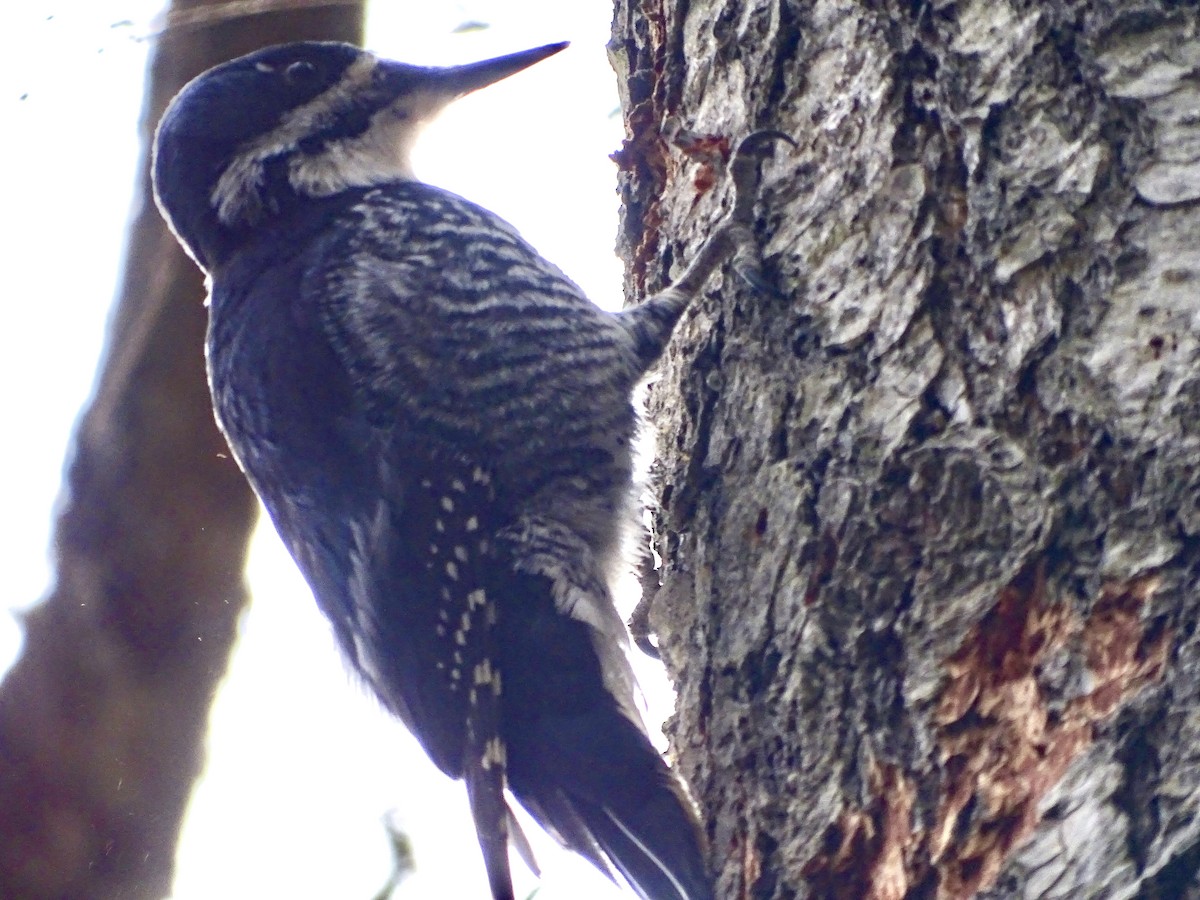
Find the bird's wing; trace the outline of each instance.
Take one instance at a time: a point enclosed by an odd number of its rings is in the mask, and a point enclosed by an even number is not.
[[[337,266],[315,270],[313,290],[321,293],[326,334],[354,383],[357,397],[389,444],[380,451],[379,506],[359,530],[353,597],[363,620],[358,655],[367,676],[446,772],[465,778],[495,898],[508,897],[506,780],[522,803],[559,838],[610,874],[622,873],[646,898],[685,900],[707,897],[696,820],[669,770],[646,737],[634,701],[624,628],[609,595],[603,563],[592,557],[589,543],[554,519],[521,514],[523,497],[512,496],[513,472],[481,491],[472,482],[476,469],[491,477],[504,462],[509,423],[531,445],[555,435],[563,416],[536,391],[540,380],[570,385],[573,342],[626,339],[590,326],[573,331],[578,316],[599,315],[571,283],[490,214],[450,195],[413,198],[426,186],[393,186],[363,198],[355,228],[338,229]],[[432,630],[445,644],[429,643]],[[551,468],[555,447],[544,456]]]
[[[402,718],[436,763],[451,776],[464,778],[494,899],[512,897],[508,855],[509,835],[526,848],[505,801],[507,749],[502,732],[503,669],[497,653],[496,622],[501,603],[494,593],[494,570],[506,567],[492,542],[509,512],[495,492],[487,444],[465,406],[458,364],[471,358],[476,335],[455,330],[453,299],[469,302],[486,294],[511,271],[513,256],[532,253],[517,236],[481,221],[491,215],[447,194],[461,228],[477,227],[493,240],[469,243],[477,259],[463,266],[461,246],[444,233],[453,216],[432,215],[421,184],[371,191],[350,212],[354,227],[332,230],[313,260],[304,290],[317,299],[323,330],[350,379],[355,401],[377,428],[377,498],[373,511],[356,524],[350,591],[356,664],[387,706]],[[456,284],[446,274],[460,270],[470,273]]]
[[[464,778],[494,898],[512,898],[508,853],[511,815],[505,799],[507,751],[502,722],[503,671],[496,631],[501,602],[494,594],[496,503],[489,472],[463,452],[438,442],[399,436],[402,447],[393,447],[396,478],[381,474],[382,490],[375,517],[357,530],[350,589],[356,620],[353,629],[357,664],[380,698],[403,719],[439,767],[452,776]]]

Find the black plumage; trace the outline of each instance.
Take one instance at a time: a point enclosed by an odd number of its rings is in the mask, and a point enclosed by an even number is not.
[[[156,136],[155,196],[181,241],[212,279],[207,359],[216,414],[234,452],[311,587],[346,656],[390,711],[405,722],[443,772],[466,781],[494,898],[512,898],[507,852],[511,822],[504,787],[564,843],[652,900],[703,900],[712,896],[698,821],[682,786],[650,744],[636,709],[624,627],[609,595],[633,516],[631,445],[637,424],[630,393],[658,355],[689,298],[745,231],[737,222],[718,233],[677,287],[621,315],[602,312],[499,217],[459,197],[414,180],[406,155],[421,123],[453,99],[562,50],[559,44],[468,66],[429,70],[388,62],[344,44],[305,43],[271,48],[213,69],[188,85],[168,108]]]

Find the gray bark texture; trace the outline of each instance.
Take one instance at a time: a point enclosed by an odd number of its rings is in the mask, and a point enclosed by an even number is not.
[[[56,581],[48,597],[25,618],[23,652],[0,685],[0,900],[155,899],[170,894],[176,839],[194,780],[200,771],[209,707],[235,638],[236,621],[247,600],[242,571],[257,504],[214,423],[204,372],[205,290],[197,267],[179,248],[151,201],[147,151],[143,159],[138,207],[131,227],[123,279],[95,392],[77,427],[55,537]],[[252,15],[222,0],[195,0],[174,4],[151,61],[142,131],[144,148],[168,100],[187,80],[212,65],[268,44],[308,38],[360,40],[363,5],[353,0],[293,4],[314,8]]]
[[[938,2],[620,0],[611,51],[624,87],[629,139],[620,154],[628,296],[645,297],[679,271],[731,200],[722,167],[731,142],[756,129],[782,129],[800,144],[765,163],[757,226],[770,291],[754,292],[730,274],[684,316],[649,402],[659,436],[654,544],[664,563],[649,618],[679,692],[672,753],[704,812],[721,898],[1200,898],[1200,382],[1200,24],[1196,3],[1161,0],[945,0]]]

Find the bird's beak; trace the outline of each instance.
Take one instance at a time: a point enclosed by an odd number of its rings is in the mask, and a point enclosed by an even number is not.
[[[456,98],[504,79],[560,52],[568,46],[568,42],[560,42],[483,61],[458,66],[438,68],[431,71],[434,83],[451,98]]]
[[[569,45],[566,41],[483,61],[450,67],[419,67],[383,59],[379,60],[374,73],[381,103],[388,106],[398,99],[406,114],[422,120],[427,119],[455,100],[466,94],[494,83],[531,66],[559,52]]]
[[[379,108],[392,108],[403,121],[421,124],[430,120],[449,104],[466,94],[494,83],[531,66],[559,52],[569,45],[566,41],[483,61],[450,67],[420,67],[383,59],[378,60],[373,75]]]

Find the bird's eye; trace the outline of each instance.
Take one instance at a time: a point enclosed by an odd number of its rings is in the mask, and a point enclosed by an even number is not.
[[[288,65],[284,71],[284,77],[290,86],[300,87],[312,84],[317,79],[318,73],[316,66],[309,61],[299,60]]]

